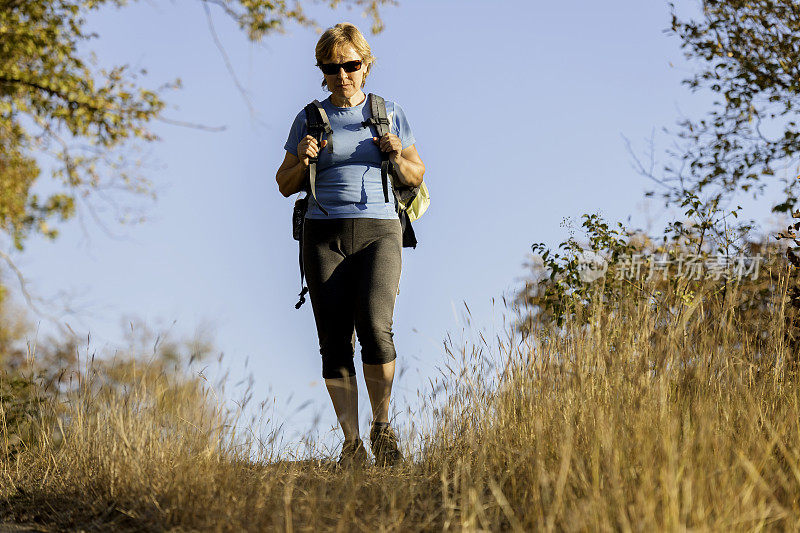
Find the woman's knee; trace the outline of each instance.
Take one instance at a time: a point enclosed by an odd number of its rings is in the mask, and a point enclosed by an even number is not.
[[[393,340],[393,334],[390,327],[381,327],[375,324],[371,324],[366,327],[362,327],[358,332],[359,342],[361,346],[362,362],[366,364],[384,364],[393,361],[396,357],[396,352]]]
[[[323,379],[333,379],[347,377],[356,375],[353,354],[348,354],[340,352],[335,354],[328,354],[322,353],[322,373]]]
[[[396,356],[392,330],[393,320],[394,294],[388,294],[383,291],[376,291],[361,298],[355,314],[355,327],[361,347],[362,359],[365,364],[383,364],[393,361]]]
[[[365,352],[362,348],[362,363],[370,365],[381,365],[389,363],[396,359],[396,353],[393,346],[391,350],[385,350],[369,352],[370,351]]]

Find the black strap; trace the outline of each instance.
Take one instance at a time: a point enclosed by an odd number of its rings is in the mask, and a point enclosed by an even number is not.
[[[331,135],[332,131],[328,118],[321,104],[318,100],[314,100],[305,107],[308,134],[315,138],[318,148],[321,150],[322,141],[325,134]],[[316,181],[318,157],[311,157],[309,160],[309,193],[320,209],[327,217],[328,211],[321,205],[316,196]]]
[[[402,247],[407,247],[416,248],[417,240],[406,209],[399,212],[399,217],[401,222],[402,236]]]
[[[365,126],[371,125],[375,127],[379,139],[390,132],[390,124],[386,109],[385,100],[380,96],[370,93],[368,96],[370,105],[371,117],[361,123]],[[381,173],[383,190],[385,202],[389,203],[388,183],[389,175],[393,173],[393,167],[389,159],[389,154],[381,150]]]
[[[387,160],[382,161],[381,168],[381,172],[382,184],[385,202],[389,203],[388,188],[388,178],[390,171],[391,162],[387,158]]]
[[[301,291],[299,294],[299,301],[295,304],[295,308],[298,309],[305,303],[305,295],[308,291],[308,287],[304,283],[304,275],[303,252],[303,247],[302,236],[299,242],[299,262],[301,277]]]
[[[308,205],[308,195],[298,199],[295,204],[295,208],[293,214],[293,236],[298,242],[299,250],[299,254],[298,258],[301,277],[301,291],[299,294],[299,300],[296,304],[294,308],[299,309],[305,301],[305,294],[309,291],[304,282],[303,244],[303,229],[305,222],[305,216]]]
[[[417,195],[415,194],[405,201],[405,208],[401,207],[401,197],[397,189],[393,188],[395,200],[395,207],[401,223],[402,235],[402,247],[408,247],[415,248],[417,244],[417,240],[411,222],[408,212],[414,199]]]
[[[385,100],[381,97],[372,93],[368,95],[370,101],[371,118],[363,122],[373,125],[376,128],[379,138],[390,132],[390,124],[386,109]]]

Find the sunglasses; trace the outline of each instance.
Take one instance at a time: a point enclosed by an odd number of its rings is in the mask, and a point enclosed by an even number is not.
[[[317,65],[325,75],[337,75],[341,67],[345,72],[350,73],[360,70],[362,66],[362,60],[355,60],[353,61],[349,61],[342,63],[323,63]]]

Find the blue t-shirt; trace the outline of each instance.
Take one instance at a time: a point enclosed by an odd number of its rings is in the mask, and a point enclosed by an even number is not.
[[[371,139],[378,136],[375,127],[361,124],[371,116],[367,98],[358,106],[342,108],[333,106],[328,98],[321,102],[329,118],[333,133],[325,136],[328,141],[327,146],[321,150],[317,165],[316,196],[330,215],[323,214],[314,200],[310,199],[306,218],[320,219],[329,218],[367,218],[390,219],[398,218],[393,193],[389,190],[389,203],[385,201],[381,176],[381,158],[379,146]],[[403,149],[415,144],[415,139],[402,108],[396,103],[386,100],[386,107],[391,126],[390,131],[399,137]],[[284,148],[297,157],[297,144],[308,134],[305,113],[302,109],[295,118]],[[389,188],[393,186],[389,176]]]

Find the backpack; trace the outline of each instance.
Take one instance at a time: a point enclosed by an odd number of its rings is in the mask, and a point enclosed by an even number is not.
[[[429,192],[424,182],[418,187],[411,187],[400,182],[396,175],[388,153],[381,151],[381,174],[385,201],[389,203],[388,184],[389,175],[392,179],[394,200],[402,228],[402,246],[416,248],[417,240],[411,222],[419,218],[426,211],[430,201]],[[301,291],[295,308],[299,309],[305,301],[305,295],[309,290],[304,284],[304,270],[302,258],[302,228],[308,206],[309,197],[313,197],[322,212],[328,216],[327,210],[316,198],[316,180],[318,157],[309,158],[308,178],[304,185],[305,196],[296,200],[293,215],[293,238],[299,242],[299,260],[301,276]],[[322,105],[317,99],[305,106],[305,111],[308,134],[315,138],[319,147],[325,134],[331,135],[332,131],[328,117]],[[363,127],[375,126],[378,139],[389,132],[391,126],[386,110],[385,99],[370,92],[368,96],[371,113],[370,118],[362,122]],[[331,139],[329,137],[327,148],[332,151]]]

